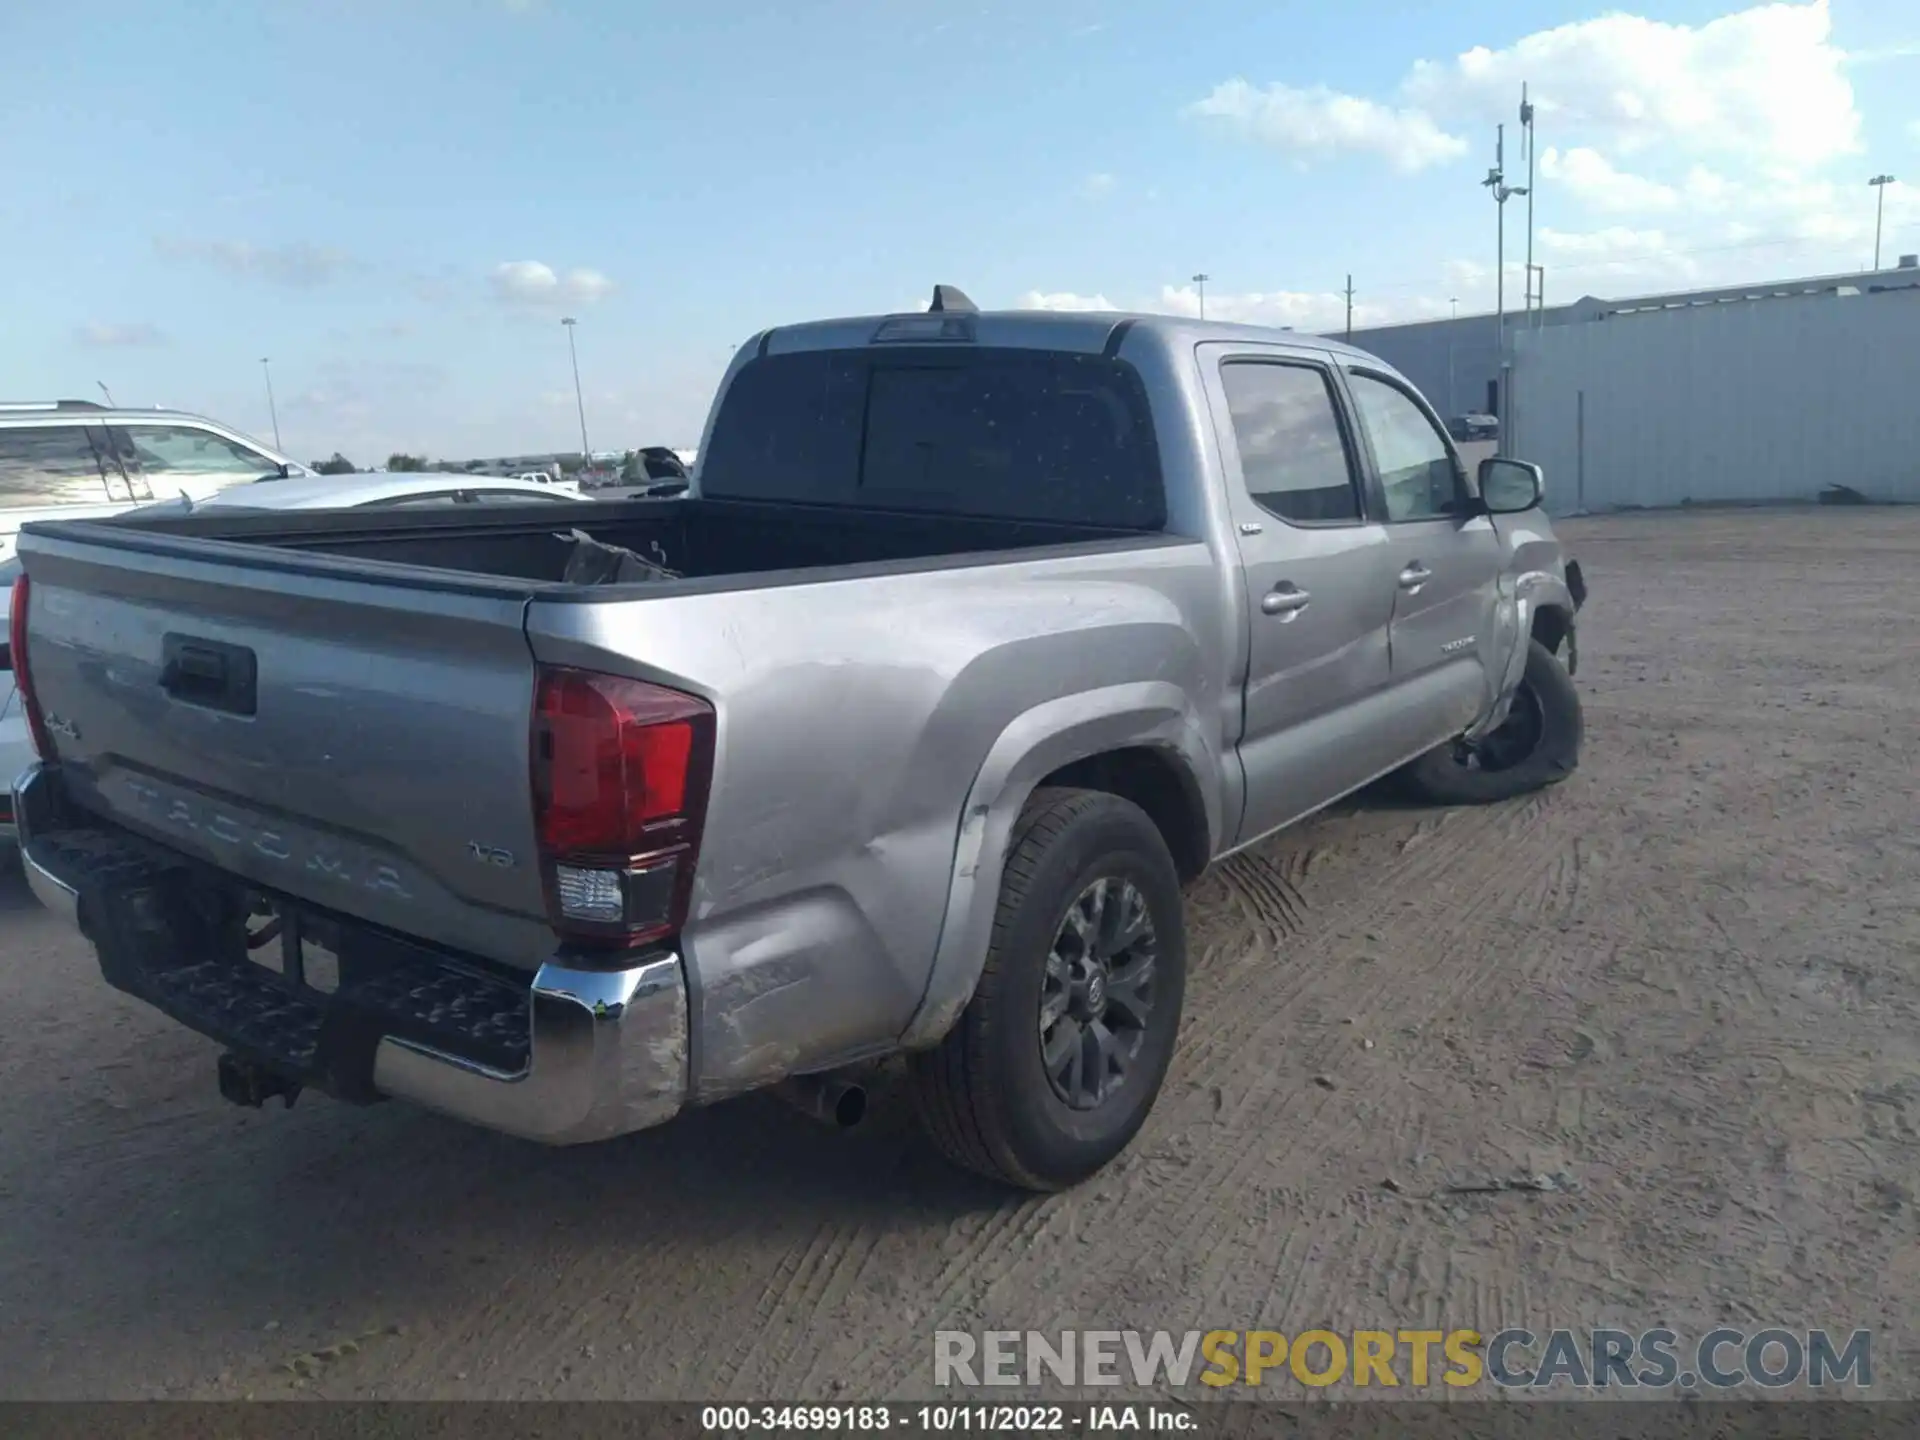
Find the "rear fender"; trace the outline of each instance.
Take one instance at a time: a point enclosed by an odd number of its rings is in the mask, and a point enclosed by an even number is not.
[[[1046,776],[1068,764],[1124,748],[1162,750],[1199,780],[1211,853],[1218,850],[1222,823],[1219,786],[1205,780],[1220,773],[1221,757],[1209,743],[1184,690],[1163,682],[1144,682],[1103,688],[1057,698],[1022,713],[1001,733],[978,772],[961,817],[944,918],[926,992],[900,1043],[909,1050],[937,1044],[964,1011],[983,970],[1014,825],[1033,791]]]

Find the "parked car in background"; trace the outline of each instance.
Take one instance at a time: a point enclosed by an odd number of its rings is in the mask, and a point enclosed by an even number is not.
[[[331,509],[432,509],[446,505],[578,505],[583,497],[561,486],[545,486],[501,478],[458,478],[444,474],[302,474],[296,478],[235,486],[193,500],[189,494],[120,509],[100,518],[118,518],[129,524],[172,515],[238,515],[255,511],[327,511]],[[13,684],[13,648],[0,638],[0,853],[13,862],[13,781],[36,759],[26,715]],[[19,556],[0,561],[0,637],[6,636],[12,615],[13,579],[19,572]]]
[[[36,759],[24,708],[15,686],[11,660],[10,629],[12,586],[22,567],[17,557],[0,561],[0,783],[8,787],[7,793],[0,795],[0,858],[11,861],[17,835],[12,806],[11,785]]]
[[[1497,417],[1482,413],[1469,413],[1452,418],[1448,425],[1449,433],[1457,441],[1464,442],[1499,439],[1500,427]]]
[[[424,472],[310,476],[232,487],[198,500],[180,497],[137,508],[125,517],[130,521],[182,513],[340,509],[344,508],[414,508],[458,505],[579,504],[584,497],[567,487],[504,477],[476,477]]]
[[[689,477],[690,466],[678,453],[668,447],[653,446],[640,448],[635,453],[647,482],[685,480]]]
[[[543,470],[522,473],[511,478],[525,483],[548,487],[567,492],[577,497],[583,488],[581,480],[564,474]]]
[[[19,526],[33,519],[106,518],[144,503],[183,494],[197,501],[230,486],[270,477],[309,476],[314,472],[245,435],[213,420],[179,411],[110,409],[92,401],[0,403],[0,560],[12,556]]]
[[[197,499],[184,495],[130,508],[122,507],[103,517],[131,523],[180,514],[265,512],[349,508],[415,509],[457,505],[496,506],[517,504],[552,505],[581,503],[582,497],[567,488],[492,477],[467,478],[428,473],[383,473],[330,476],[303,474],[294,478],[232,486]],[[12,782],[36,759],[25,714],[15,686],[10,643],[0,638],[0,854],[10,864],[17,836],[12,809]],[[17,555],[0,561],[0,637],[7,637],[13,582],[22,569]]]

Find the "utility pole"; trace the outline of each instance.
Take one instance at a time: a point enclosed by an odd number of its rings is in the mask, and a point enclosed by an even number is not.
[[[1895,182],[1896,177],[1884,173],[1872,177],[1868,183],[1877,190],[1875,236],[1872,268],[1876,271],[1881,268],[1881,244],[1884,213],[1884,199],[1887,186]]]
[[[586,425],[584,417],[584,405],[577,360],[574,333],[577,322],[574,317],[564,317],[561,321],[567,332],[574,381],[582,447],[582,470],[591,465],[591,454],[588,443]]]
[[[1504,206],[1515,195],[1526,195],[1530,189],[1510,187],[1504,182],[1504,123],[1496,126],[1496,162],[1481,184],[1489,190],[1496,202],[1497,222],[1496,300],[1496,366],[1504,365]],[[1503,393],[1500,408],[1505,409]]]
[[[1350,345],[1352,338],[1353,285],[1350,272],[1346,278],[1345,298],[1346,302],[1345,339]]]
[[[1543,298],[1536,298],[1533,288],[1535,269],[1533,260],[1534,216],[1534,108],[1528,98],[1528,86],[1523,82],[1519,116],[1522,127],[1527,161],[1527,186],[1523,192],[1527,198],[1526,219],[1526,277],[1527,311],[1531,314],[1537,304],[1543,304]]]
[[[275,442],[276,450],[283,449],[277,421],[277,413],[271,381],[269,357],[262,357],[260,361],[262,367]]]
[[[1199,319],[1205,320],[1205,285],[1211,277],[1204,273],[1197,273],[1191,277],[1198,288]]]

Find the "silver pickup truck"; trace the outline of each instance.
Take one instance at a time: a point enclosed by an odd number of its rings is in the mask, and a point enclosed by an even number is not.
[[[780,326],[747,343],[722,380],[686,498],[464,511],[243,512],[28,527],[12,610],[11,660],[40,756],[13,795],[31,887],[88,937],[107,982],[218,1042],[221,1091],[249,1105],[312,1088],[355,1102],[397,1097],[537,1142],[576,1144],[656,1125],[688,1108],[771,1086],[841,1123],[857,1118],[870,1065],[898,1054],[931,1138],[958,1163],[1033,1190],[1073,1185],[1121,1153],[1147,1117],[1175,1050],[1187,964],[1182,887],[1213,862],[1392,772],[1435,803],[1494,801],[1558,781],[1577,765],[1582,712],[1570,679],[1583,582],[1540,513],[1540,471],[1503,458],[1466,473],[1440,419],[1406,381],[1365,353],[1287,332],[1151,316],[981,312],[942,286],[929,312]],[[580,530],[622,559],[596,583],[579,579]]]

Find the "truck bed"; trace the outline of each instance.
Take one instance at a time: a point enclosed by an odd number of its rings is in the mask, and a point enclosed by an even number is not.
[[[799,580],[823,569],[982,559],[997,552],[1041,550],[1099,542],[1139,543],[1150,532],[1048,522],[793,503],[691,498],[664,500],[598,501],[525,507],[298,512],[212,513],[166,516],[72,532],[128,549],[187,553],[172,540],[211,540],[281,552],[253,557],[252,565],[290,564],[288,551],[445,572],[542,586],[560,585],[573,547],[568,533],[577,527],[603,543],[630,549],[672,570],[699,589],[748,577]],[[458,589],[462,582],[450,573],[442,581]]]

